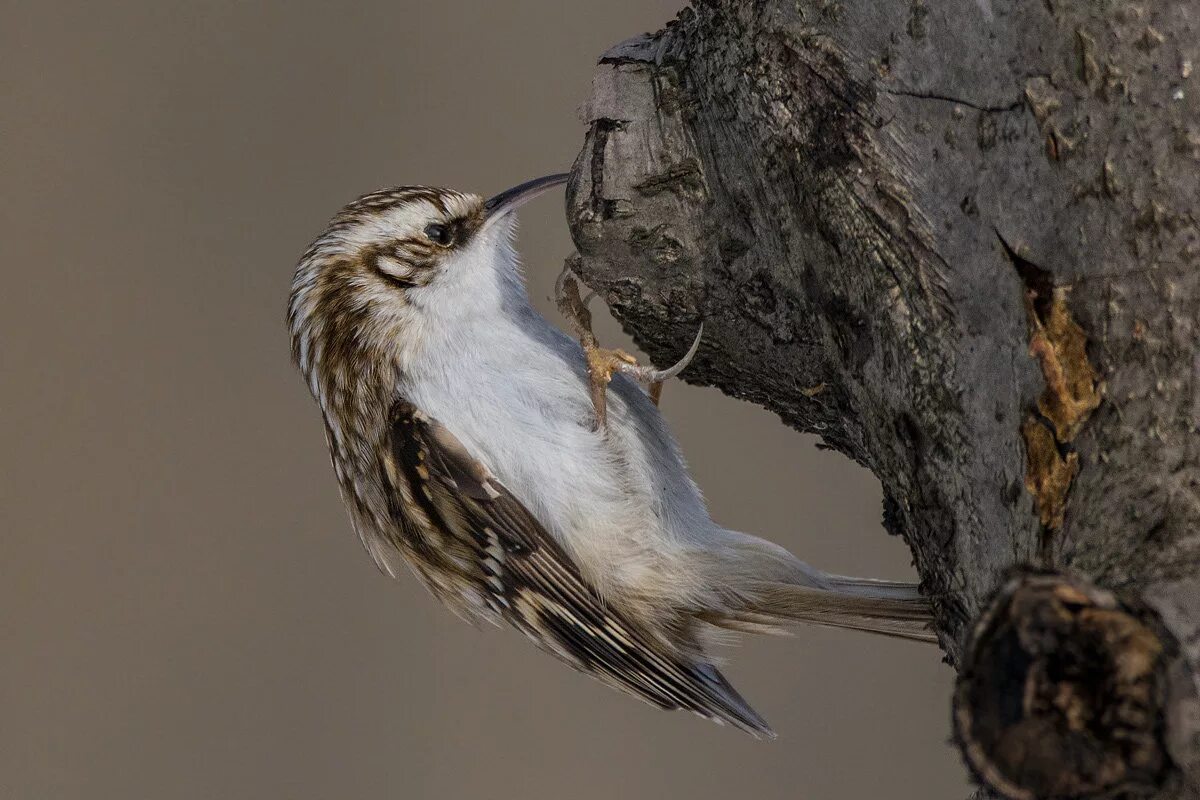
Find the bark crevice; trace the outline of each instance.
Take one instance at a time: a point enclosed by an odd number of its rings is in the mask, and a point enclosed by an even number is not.
[[[994,104],[990,105],[970,101],[962,98],[949,96],[930,92],[892,88],[882,88],[887,94],[917,99],[951,103],[956,105],[965,106],[981,112],[990,113],[1005,113],[1019,110],[1024,103],[1023,99],[1019,99],[1007,104]]]

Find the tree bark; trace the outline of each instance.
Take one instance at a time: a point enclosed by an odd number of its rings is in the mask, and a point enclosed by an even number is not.
[[[884,525],[910,545],[924,590],[935,604],[942,646],[960,674],[955,710],[958,741],[980,782],[1011,797],[1148,793],[1163,797],[1200,796],[1200,222],[1200,7],[1194,2],[927,0],[708,0],[684,11],[662,31],[623,42],[600,58],[586,115],[589,131],[573,172],[567,208],[577,253],[569,263],[658,364],[672,363],[704,320],[704,345],[685,378],[758,403],[874,471],[885,489]]]

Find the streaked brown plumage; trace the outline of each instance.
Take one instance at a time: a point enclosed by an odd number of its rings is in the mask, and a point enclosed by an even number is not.
[[[393,576],[406,563],[438,598],[463,618],[507,622],[569,665],[660,707],[686,709],[758,735],[771,735],[769,728],[714,667],[709,651],[720,630],[769,632],[797,619],[931,642],[928,605],[911,585],[827,575],[757,537],[725,530],[711,521],[653,402],[621,374],[608,389],[608,424],[599,426],[582,350],[532,310],[514,263],[507,211],[565,176],[551,176],[485,202],[477,196],[423,187],[403,187],[366,195],[343,209],[301,259],[288,310],[294,357],[322,411],[334,469],[357,533],[380,567]]]

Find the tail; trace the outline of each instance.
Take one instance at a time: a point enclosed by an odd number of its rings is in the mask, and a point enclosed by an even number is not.
[[[735,532],[726,532],[729,537],[716,560],[718,584],[733,588],[733,597],[719,625],[737,630],[765,629],[789,622],[799,622],[864,631],[909,640],[936,643],[938,638],[931,628],[933,617],[929,603],[912,583],[856,578],[825,573],[800,561],[784,549],[759,538]]]
[[[910,584],[826,575],[832,585],[828,588],[815,588],[793,584],[774,583],[765,585],[748,594],[750,602],[744,610],[759,616],[864,631],[909,640],[936,643],[937,637],[930,627],[932,616],[928,601],[921,597],[915,585]]]

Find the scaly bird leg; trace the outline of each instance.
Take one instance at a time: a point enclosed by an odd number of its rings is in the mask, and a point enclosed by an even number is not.
[[[595,412],[598,430],[606,425],[606,398],[607,386],[619,364],[636,365],[636,359],[621,350],[608,350],[600,347],[592,329],[592,317],[587,303],[595,294],[589,293],[586,298],[581,298],[577,281],[568,268],[564,267],[556,282],[555,291],[556,304],[573,329],[583,349],[590,379],[590,392]]]
[[[580,296],[578,283],[568,267],[564,267],[556,282],[555,293],[557,307],[571,325],[583,348],[590,378],[590,390],[599,429],[606,425],[606,390],[614,372],[622,372],[648,385],[650,399],[657,405],[660,399],[663,383],[681,372],[692,360],[699,348],[703,331],[702,323],[691,348],[679,362],[665,370],[639,365],[634,357],[622,350],[601,348],[592,329],[592,318],[588,304],[596,293],[590,292],[584,297]]]

